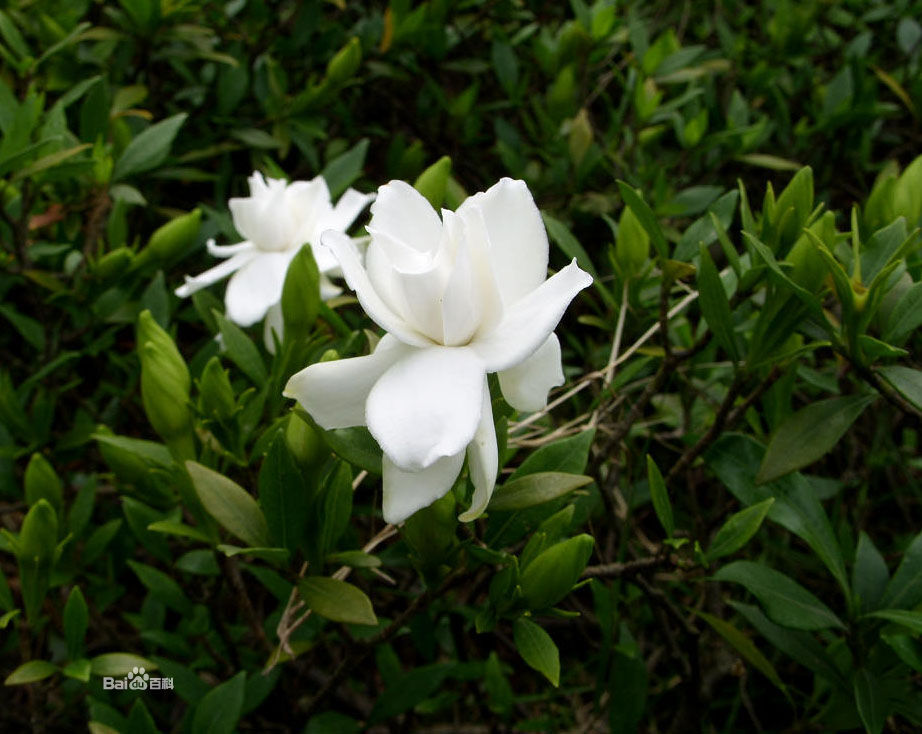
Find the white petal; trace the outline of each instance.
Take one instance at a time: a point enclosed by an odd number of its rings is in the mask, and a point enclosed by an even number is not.
[[[441,222],[438,215],[426,199],[410,185],[402,181],[392,181],[379,188],[376,199],[371,208],[372,217],[368,227],[369,233],[378,232],[420,252],[433,252],[439,243],[441,231]]]
[[[276,252],[261,252],[242,267],[229,281],[225,295],[225,301],[228,318],[239,325],[244,326],[252,325],[264,317],[269,307],[280,300],[288,265],[291,259],[286,253]]]
[[[470,345],[483,359],[489,372],[497,372],[516,366],[533,354],[547,339],[556,326],[570,302],[579,291],[591,284],[592,278],[577,266],[575,258],[571,263],[505,311],[501,322],[487,334],[478,334]]]
[[[482,410],[481,390],[485,373],[483,363],[469,348],[431,347],[414,351],[396,363],[379,379],[370,392],[366,406],[367,425],[384,452],[395,464],[408,471],[415,471],[429,466],[442,457],[453,455],[464,449],[474,436]]]
[[[249,241],[245,241],[232,245],[218,246],[213,238],[206,241],[206,248],[209,254],[215,257],[222,258],[227,258],[237,254],[254,248],[253,244]]]
[[[196,276],[185,276],[185,283],[174,291],[179,298],[187,297],[197,291],[219,281],[240,269],[258,255],[254,248],[247,248],[230,258]]]
[[[321,272],[319,282],[321,299],[325,301],[329,300],[339,295],[343,292],[341,288],[333,283],[326,274],[322,273]]]
[[[520,364],[498,373],[500,388],[505,399],[515,410],[531,412],[545,408],[549,389],[564,384],[560,345],[556,334],[552,333],[538,350]]]
[[[322,176],[318,176],[309,181],[295,181],[288,186],[285,196],[285,208],[291,215],[296,225],[292,238],[299,245],[309,242],[320,241],[314,239],[319,236],[322,231],[318,224],[328,218],[333,209],[328,187]]]
[[[411,349],[390,335],[385,335],[379,342],[373,354],[366,356],[313,364],[297,373],[290,378],[283,392],[284,396],[297,400],[322,428],[331,429],[365,425],[365,405],[369,392],[384,372],[402,357],[407,355]]]
[[[270,307],[267,312],[264,321],[264,329],[263,336],[265,348],[269,354],[275,354],[275,340],[281,343],[284,336],[284,322],[281,302],[277,302]]]
[[[475,489],[470,509],[458,516],[459,521],[466,522],[473,520],[480,516],[486,508],[494,490],[498,468],[498,449],[488,383],[484,378],[483,385],[482,409],[479,423],[473,439],[467,448],[470,476]]]
[[[383,461],[383,516],[385,521],[392,524],[398,524],[416,512],[442,497],[450,490],[462,467],[464,455],[463,450],[454,455],[441,458],[425,469],[412,472],[404,471],[384,456]]]
[[[231,198],[228,203],[236,229],[248,240],[252,242],[260,249],[266,251],[280,251],[303,243],[293,242],[295,220],[287,205],[285,184],[281,181],[270,178],[266,193],[246,198]]]
[[[344,192],[330,214],[323,219],[320,226],[324,229],[332,229],[342,232],[346,232],[365,207],[376,198],[371,194],[362,194],[350,188]]]
[[[480,282],[473,262],[468,244],[463,232],[460,232],[453,264],[440,299],[441,304],[440,315],[443,335],[442,342],[449,346],[467,344],[480,325],[484,308],[484,287],[490,284]],[[456,218],[448,217],[446,224],[456,221]]]
[[[423,347],[431,345],[432,341],[416,331],[383,300],[369,279],[368,274],[362,265],[357,247],[347,235],[328,229],[323,236],[323,244],[331,249],[337,259],[342,270],[343,276],[350,288],[354,291],[360,303],[370,318],[386,331],[393,334],[406,344]]]
[[[463,217],[470,216],[471,210],[479,209],[482,214],[490,240],[489,253],[504,304],[508,307],[529,293],[545,280],[547,268],[549,247],[546,231],[539,211],[526,184],[522,181],[504,178],[485,192],[477,193],[463,202],[457,213]]]

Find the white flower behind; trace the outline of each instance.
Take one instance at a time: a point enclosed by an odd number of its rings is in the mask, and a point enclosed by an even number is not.
[[[368,228],[371,238],[364,265],[353,241],[337,232],[325,232],[322,239],[338,260],[345,279],[370,317],[387,332],[370,356],[313,364],[292,377],[283,394],[296,399],[325,429],[366,425],[383,450],[383,515],[388,522],[397,523],[449,492],[467,456],[475,491],[471,508],[460,517],[464,521],[476,518],[485,510],[495,486],[498,456],[487,375],[497,371],[504,398],[517,410],[534,411],[545,406],[549,388],[563,383],[560,346],[553,331],[574,295],[591,283],[591,278],[573,262],[547,280],[548,240],[540,214],[524,182],[503,179],[487,191],[471,196],[454,212],[443,210],[441,219],[425,199],[408,184],[395,180],[379,189]]]
[[[328,299],[341,291],[329,279],[329,275],[339,275],[338,263],[328,249],[320,246],[320,236],[325,231],[345,232],[373,197],[348,189],[334,207],[325,181],[321,175],[309,181],[296,181],[289,184],[281,179],[265,179],[260,172],[249,177],[250,197],[230,198],[228,203],[236,229],[246,239],[238,244],[219,247],[212,238],[207,243],[208,253],[225,261],[196,276],[185,276],[185,283],[174,291],[178,297],[185,297],[230,275],[225,295],[226,311],[229,319],[241,326],[249,326],[264,318],[271,307],[279,303],[288,266],[303,245],[310,244],[321,275],[321,298]]]

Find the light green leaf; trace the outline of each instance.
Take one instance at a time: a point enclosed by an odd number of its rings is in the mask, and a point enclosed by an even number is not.
[[[660,257],[667,260],[669,256],[669,245],[653,212],[636,190],[624,181],[618,180],[617,182],[622,198],[627,206],[632,210],[635,216],[649,235]]]
[[[734,362],[739,360],[739,351],[733,324],[733,318],[725,289],[707,247],[701,245],[697,280],[699,295],[699,304],[703,316],[715,338]]]
[[[59,670],[59,667],[47,661],[39,660],[31,660],[19,666],[11,673],[7,677],[4,682],[6,686],[25,684],[39,681],[51,676]]]
[[[538,625],[525,617],[520,617],[514,621],[513,633],[515,645],[519,653],[525,662],[534,669],[544,675],[555,687],[559,686],[560,669],[559,650],[547,632]]]
[[[834,627],[845,629],[845,625],[826,605],[788,576],[758,563],[747,561],[736,561],[720,569],[714,576],[715,580],[739,583],[760,600],[770,618],[779,624],[790,628],[807,630]]]
[[[846,397],[834,398],[815,402],[784,419],[772,435],[756,479],[758,483],[769,482],[815,462],[831,450],[858,417],[876,398],[868,395],[852,395]]]
[[[718,558],[734,553],[742,547],[755,535],[775,501],[775,498],[769,498],[761,502],[738,512],[729,517],[717,532],[706,554],[707,560],[711,563]]]
[[[593,481],[592,477],[560,472],[537,472],[507,482],[495,490],[488,506],[489,510],[498,511],[519,510],[553,500]]]
[[[194,485],[195,491],[207,512],[227,530],[247,545],[253,547],[269,547],[266,521],[255,499],[240,486],[221,474],[193,461],[186,461],[185,465]]]
[[[520,583],[524,600],[530,610],[539,610],[553,606],[569,593],[580,577],[592,553],[594,542],[592,536],[584,533],[548,547],[528,563],[521,575]]]
[[[374,613],[371,602],[365,593],[353,585],[336,579],[316,576],[302,579],[298,581],[299,592],[309,607],[317,614],[333,621],[364,625],[377,625],[378,621]]]

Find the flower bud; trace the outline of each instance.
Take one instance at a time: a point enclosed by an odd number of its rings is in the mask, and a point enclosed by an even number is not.
[[[54,509],[58,517],[61,517],[63,492],[62,483],[52,466],[42,454],[34,453],[26,469],[24,477],[25,501],[30,507],[35,505],[40,499],[46,499]]]
[[[326,455],[325,445],[316,430],[294,412],[289,415],[285,431],[285,442],[291,454],[301,467],[308,468],[316,466]]]
[[[359,68],[362,57],[361,43],[358,37],[352,37],[333,57],[328,63],[326,73],[327,79],[334,84],[343,84],[353,77]]]
[[[545,550],[526,566],[522,573],[520,584],[525,602],[530,610],[538,610],[552,606],[566,596],[577,582],[592,552],[594,542],[591,535],[582,534],[556,544]]]
[[[316,321],[320,305],[320,273],[310,245],[306,245],[301,248],[289,265],[282,290],[281,305],[285,333],[289,339],[306,337]]]
[[[414,183],[414,188],[422,194],[437,211],[445,200],[448,181],[451,171],[451,160],[449,156],[444,156],[422,172]]]
[[[93,275],[97,278],[104,281],[115,278],[127,270],[132,264],[134,259],[134,255],[130,249],[126,247],[120,247],[103,255],[96,263],[93,269]]]
[[[194,209],[193,211],[174,219],[158,228],[152,235],[146,247],[139,253],[134,262],[134,268],[142,268],[148,265],[168,262],[189,249],[197,237],[199,232],[201,219],[201,209]]]
[[[340,356],[337,350],[333,349],[328,349],[320,356],[319,362],[329,362],[339,360]]]
[[[784,260],[792,265],[789,275],[792,281],[811,292],[816,292],[826,276],[828,271],[825,262],[819,252],[816,244],[808,234],[804,233],[797,240]],[[835,217],[833,212],[827,212],[824,216],[812,225],[809,229],[814,235],[827,245],[831,252],[834,247],[836,238]]]
[[[191,379],[186,364],[169,335],[157,324],[149,310],[141,312],[138,322],[137,346],[141,364],[141,390],[144,409],[153,428],[169,445],[183,456],[192,449],[192,416],[189,406]]]
[[[626,206],[623,211],[619,220],[617,239],[615,249],[615,260],[621,270],[622,277],[628,278],[636,274],[642,268],[649,258],[650,244],[650,237],[630,208]]]
[[[201,408],[204,414],[219,420],[227,420],[234,415],[236,408],[236,403],[232,387],[227,373],[221,366],[219,357],[213,356],[206,365],[199,381]]]

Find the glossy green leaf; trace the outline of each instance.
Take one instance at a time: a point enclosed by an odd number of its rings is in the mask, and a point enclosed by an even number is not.
[[[899,365],[892,365],[878,368],[877,372],[881,375],[887,383],[918,410],[922,411],[922,371]]]
[[[144,668],[148,672],[158,669],[157,664],[143,657],[130,653],[117,652],[98,655],[90,660],[92,673],[97,676],[104,676],[119,677],[124,676],[135,668]]]
[[[876,608],[885,591],[890,578],[887,566],[882,556],[866,533],[861,531],[856,551],[856,556],[852,574],[852,590],[855,603],[861,610],[866,611]]]
[[[914,611],[902,609],[884,609],[871,612],[865,616],[882,619],[900,625],[909,629],[916,635],[922,635],[922,611]]]
[[[49,677],[59,671],[59,667],[52,663],[42,660],[32,660],[20,665],[7,676],[4,682],[6,686],[26,684],[36,682]]]
[[[617,181],[619,190],[626,206],[630,207],[640,223],[649,235],[660,257],[666,260],[669,256],[669,245],[653,212],[636,190],[624,181]]]
[[[192,734],[231,734],[235,731],[243,709],[247,671],[241,671],[232,678],[215,687],[204,696],[195,708],[195,713],[192,720]]]
[[[331,197],[335,200],[360,176],[363,169],[366,155],[370,144],[368,139],[364,138],[349,150],[328,163],[321,173],[327,183]]]
[[[787,695],[786,687],[780,678],[774,666],[745,634],[730,623],[715,616],[702,611],[696,610],[696,615],[705,621],[755,668],[768,678],[771,683],[781,691]]]
[[[166,159],[173,141],[188,115],[182,112],[152,125],[132,139],[116,162],[112,174],[112,182],[152,169],[159,165]]]
[[[591,535],[582,534],[553,545],[540,553],[524,569],[521,575],[520,583],[524,600],[530,609],[537,610],[551,607],[567,595],[579,579],[592,553],[594,541]]]
[[[698,270],[698,277],[699,305],[705,320],[718,342],[730,357],[735,361],[739,359],[739,351],[734,330],[733,319],[727,295],[718,272],[711,258],[708,250],[705,246],[701,246]]]
[[[890,581],[880,602],[880,607],[891,608],[913,608],[922,602],[922,533],[918,533],[905,552],[901,562]]]

